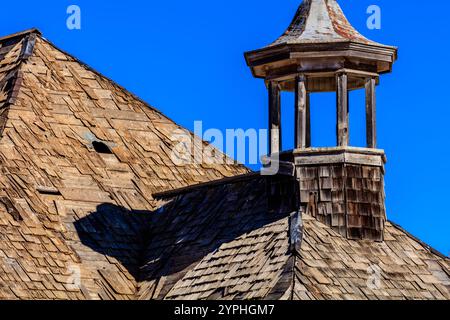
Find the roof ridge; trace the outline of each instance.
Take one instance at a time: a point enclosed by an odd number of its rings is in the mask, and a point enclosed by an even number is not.
[[[198,184],[171,190],[155,193],[152,196],[155,198],[165,199],[182,195],[187,193],[194,192],[206,187],[217,187],[228,184],[237,183],[252,179],[259,177],[268,177],[263,175],[258,171],[256,172],[251,172],[243,174],[206,182]]]
[[[179,128],[186,131],[190,134],[195,137],[195,133],[191,130],[181,125],[168,116],[164,113],[141,98],[136,94],[132,92],[128,89],[118,83],[114,80],[107,76],[106,76],[88,64],[82,61],[78,58],[70,53],[62,49],[58,46],[48,39],[42,36],[42,34],[38,33],[41,40],[45,42],[51,46],[55,49],[66,55],[72,59],[77,63],[84,67],[88,70],[94,73],[100,77],[106,80],[119,89],[128,94],[134,99],[138,101],[151,110],[172,123]],[[213,146],[215,150],[216,150],[226,157],[227,159],[231,159],[226,155],[224,151],[220,149]],[[198,137],[203,143],[212,146],[212,144],[206,141],[202,137]],[[246,168],[246,166],[237,162],[236,160],[232,159],[234,162],[234,165],[239,165],[243,168]]]
[[[427,250],[431,253],[436,255],[445,260],[450,261],[450,257],[447,256],[443,253],[433,247],[429,245],[425,242],[412,234],[406,230],[400,225],[390,220],[387,220],[391,225],[397,229],[402,232],[407,236],[411,238],[415,241],[419,243],[421,245]]]
[[[24,62],[33,54],[37,35],[40,35],[40,31],[36,29],[31,29],[1,38],[0,42],[13,39],[19,37],[23,38],[13,45],[21,44],[21,50],[16,62],[16,64],[12,69],[8,70],[1,82],[12,81],[10,87],[6,93],[7,97],[4,103],[0,121],[0,137],[1,137],[9,119],[8,117],[10,106],[15,103],[20,90],[23,84],[23,78],[21,70]]]
[[[41,36],[42,36],[42,32],[39,29],[35,28],[31,28],[19,32],[1,37],[0,38],[0,42],[4,42],[3,41],[12,39],[18,37],[22,37],[27,35],[34,34]]]
[[[122,90],[129,94],[135,99],[139,101],[156,112],[174,123],[185,130],[185,128],[178,124],[160,111],[129,90],[124,87],[116,82],[116,81],[105,75],[88,64],[84,62],[72,54],[62,49],[47,38],[41,37],[41,39],[50,45],[57,50],[73,59],[73,60],[100,77],[105,79]]]

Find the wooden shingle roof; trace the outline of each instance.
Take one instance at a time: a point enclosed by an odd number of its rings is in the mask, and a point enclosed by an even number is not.
[[[267,183],[284,178],[255,176],[197,188],[165,200],[167,204],[160,208],[160,220],[153,222],[149,232],[151,236],[144,260],[143,276],[139,294],[142,299],[271,299],[315,300],[328,299],[450,299],[450,260],[419,241],[391,222],[387,222],[384,242],[350,240],[309,215],[303,214],[303,239],[299,250],[292,246],[292,212],[271,212]]]
[[[303,216],[303,240],[300,248],[292,250],[292,218],[289,212],[269,210],[270,198],[266,185],[271,178],[261,177],[240,165],[208,164],[176,165],[170,155],[175,143],[172,134],[184,129],[124,89],[42,38],[36,29],[0,39],[0,210],[0,299],[145,299],[212,298],[349,299],[404,298],[449,299],[449,261],[392,224],[388,224],[384,242],[380,243],[348,240],[311,217]],[[379,268],[380,282],[374,290],[367,285],[372,267]],[[158,193],[181,188],[182,192],[164,193],[166,200],[153,197]],[[206,186],[186,187],[209,182]],[[104,148],[96,148],[96,142]]]
[[[171,152],[177,141],[171,136],[175,133],[190,133],[127,91],[45,40],[35,29],[0,39],[0,168],[2,173],[0,177],[0,299],[123,299],[136,297],[137,280],[139,276],[138,254],[142,240],[140,232],[143,218],[156,208],[153,193],[248,172],[242,165],[203,165],[197,164],[178,166],[172,161]],[[81,289],[73,286],[74,276],[81,275]],[[106,153],[96,152],[95,143],[106,148]],[[82,225],[75,223],[87,217],[89,222]]]

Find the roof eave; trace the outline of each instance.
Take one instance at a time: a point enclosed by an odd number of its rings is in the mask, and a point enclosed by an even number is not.
[[[245,52],[245,57],[247,65],[251,68],[254,78],[265,78],[254,69],[277,62],[285,60],[295,59],[294,55],[300,53],[318,53],[322,52],[329,56],[334,50],[336,53],[336,57],[347,56],[341,52],[354,52],[362,58],[373,61],[379,61],[390,65],[389,70],[380,70],[380,73],[391,73],[393,64],[397,59],[398,48],[396,47],[372,43],[364,43],[356,41],[342,41],[330,43],[283,43],[256,50]]]
[[[255,50],[245,52],[244,54],[248,67],[255,66],[254,61],[261,56],[268,56],[282,52],[298,52],[321,51],[325,51],[342,50],[356,48],[360,49],[365,48],[370,49],[370,51],[374,51],[383,52],[387,54],[391,54],[394,58],[393,60],[397,60],[397,54],[398,48],[394,46],[385,45],[374,43],[366,43],[348,40],[349,41],[327,42],[292,43],[282,43]]]

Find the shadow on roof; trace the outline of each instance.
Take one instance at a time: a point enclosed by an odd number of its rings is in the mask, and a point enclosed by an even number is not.
[[[222,245],[234,241],[242,248],[255,237],[261,237],[272,232],[267,226],[287,217],[287,213],[269,212],[266,193],[266,185],[263,179],[254,180],[233,184],[227,184],[206,190],[196,191],[177,197],[155,212],[130,210],[111,204],[103,204],[98,206],[95,212],[75,222],[75,227],[83,244],[100,253],[117,259],[137,281],[149,281],[169,276],[180,277],[209,254],[217,252]]]

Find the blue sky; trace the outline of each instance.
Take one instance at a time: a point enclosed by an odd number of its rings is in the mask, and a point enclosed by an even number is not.
[[[267,0],[189,1],[88,1],[84,0],[34,1],[23,0],[3,2],[0,23],[0,36],[37,26],[48,39],[138,95],[181,125],[193,130],[195,120],[202,120],[204,128],[249,128],[264,129],[267,125],[267,93],[262,81],[253,79],[243,57],[243,52],[261,47],[275,40],[287,27],[301,0],[271,1]],[[386,169],[386,185],[388,218],[447,255],[450,254],[449,160],[450,114],[449,73],[450,28],[448,21],[450,2],[444,1],[428,6],[421,1],[364,0],[352,1],[340,0],[340,4],[352,24],[363,34],[373,40],[399,47],[399,61],[395,64],[393,74],[382,76],[377,94],[379,147],[385,149],[389,160]],[[331,95],[320,95],[312,99],[313,145],[318,146],[333,145],[335,128],[334,99]],[[364,123],[363,92],[351,94],[351,143],[358,146],[364,144]],[[283,112],[285,150],[293,146],[292,95],[283,95]],[[382,30],[368,30],[366,8],[373,3],[382,9]],[[80,6],[82,21],[81,30],[66,29],[67,7],[73,4]]]

